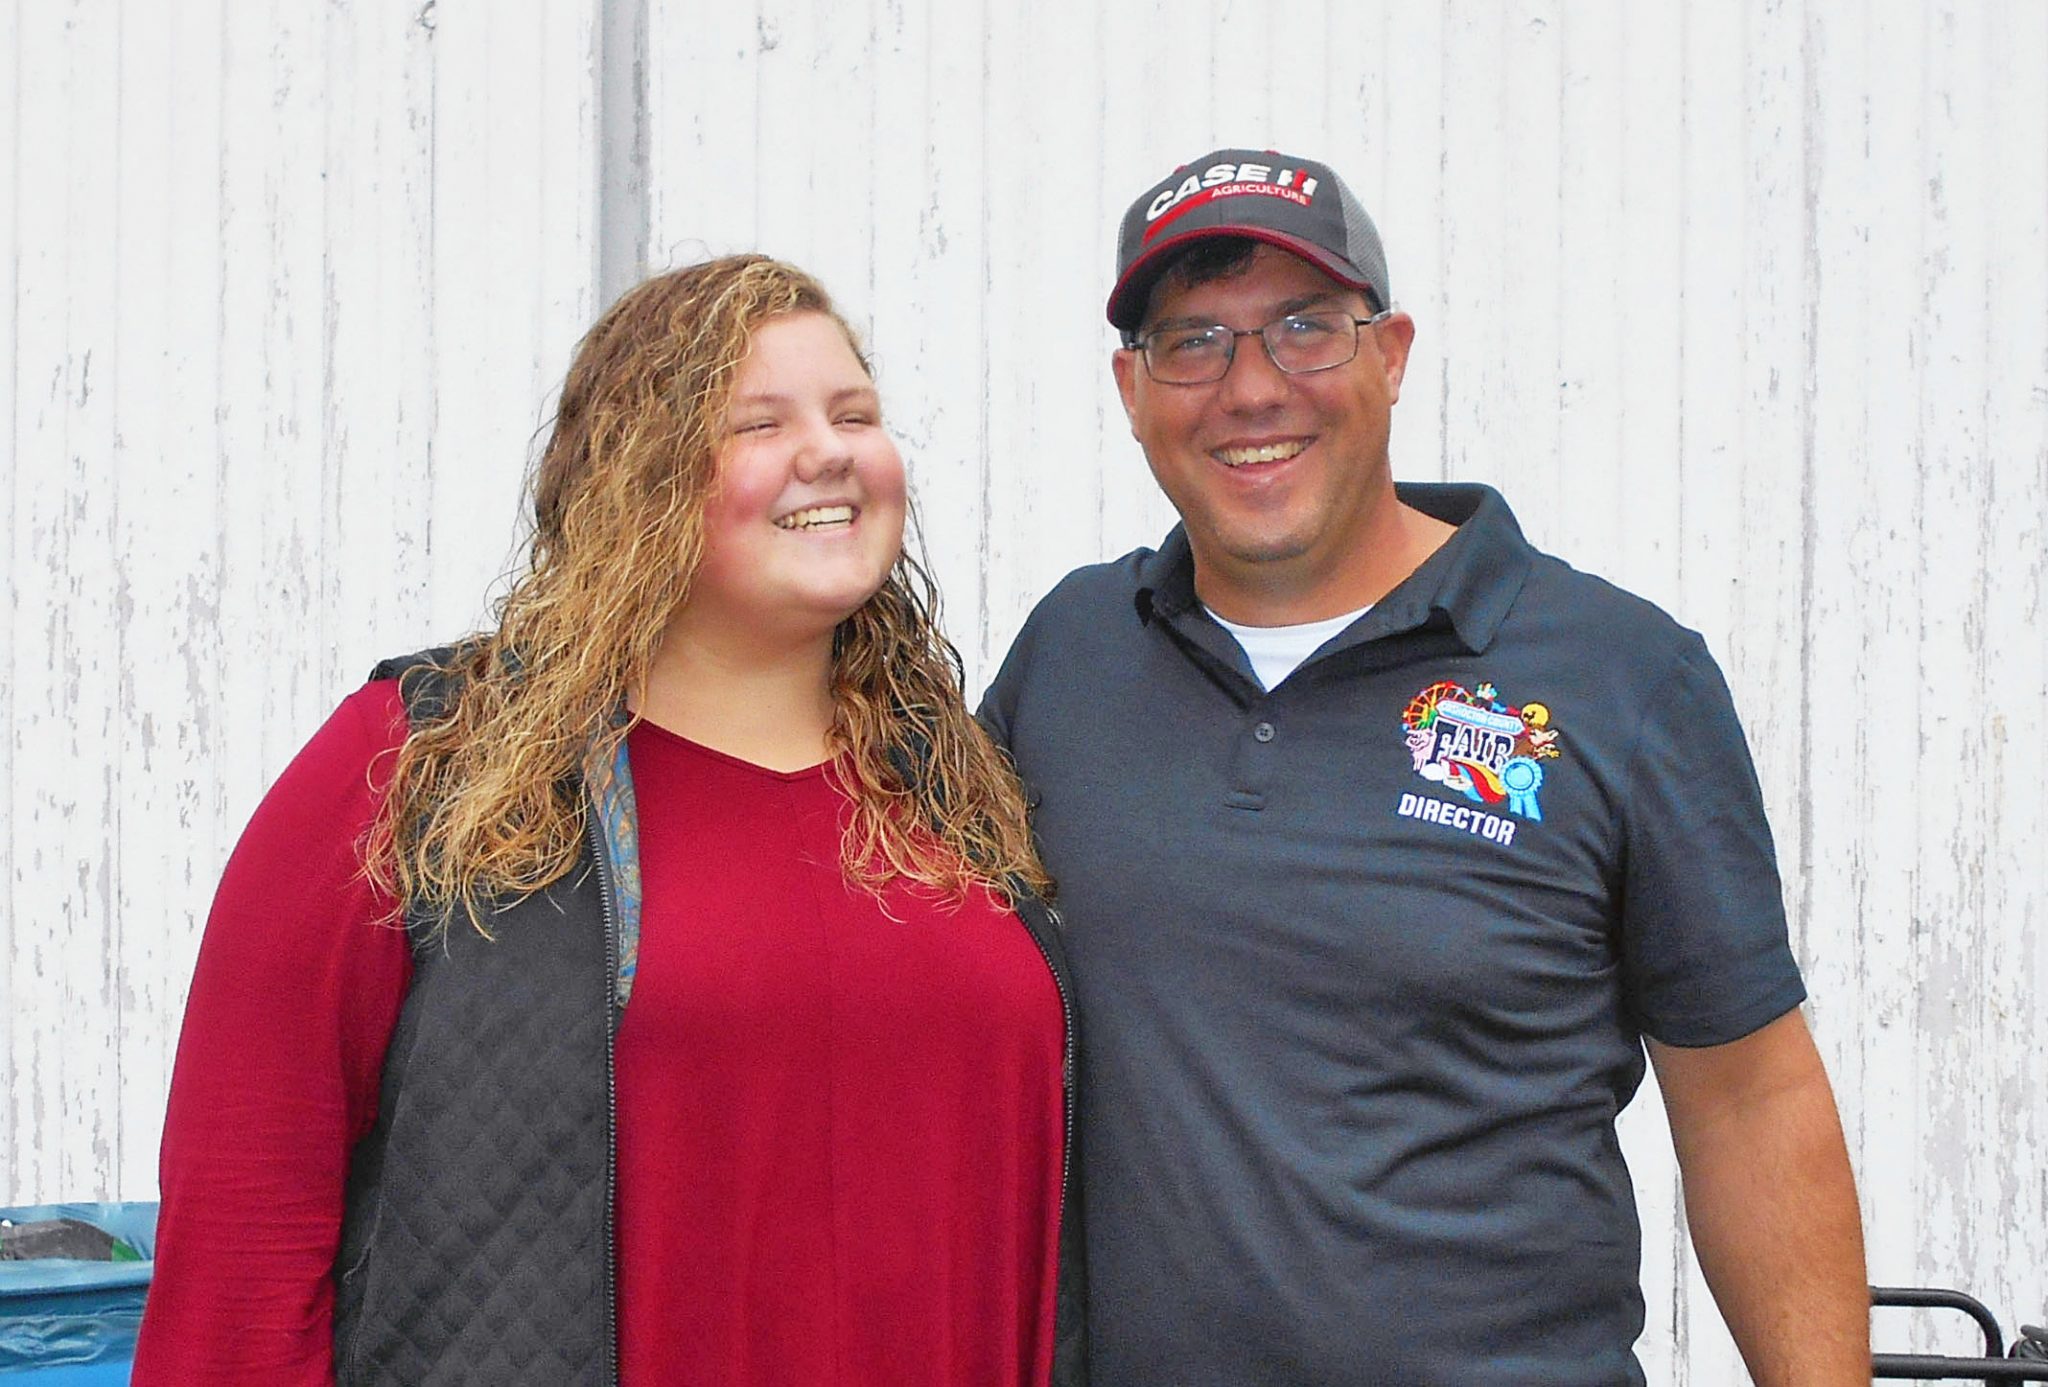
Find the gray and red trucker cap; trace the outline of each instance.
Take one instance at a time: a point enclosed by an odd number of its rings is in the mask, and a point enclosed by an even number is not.
[[[1300,255],[1343,284],[1369,292],[1379,310],[1391,305],[1386,260],[1379,233],[1357,199],[1326,164],[1273,151],[1222,148],[1179,167],[1138,197],[1123,219],[1119,240],[1116,283],[1108,302],[1109,323],[1129,334],[1142,319],[1154,282],[1176,253],[1204,237],[1237,236],[1263,241]]]

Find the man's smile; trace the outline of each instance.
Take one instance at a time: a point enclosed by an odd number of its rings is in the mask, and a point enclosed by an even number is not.
[[[1229,445],[1212,450],[1210,455],[1228,467],[1235,468],[1253,464],[1280,462],[1296,457],[1308,447],[1309,439],[1290,439],[1257,444]]]

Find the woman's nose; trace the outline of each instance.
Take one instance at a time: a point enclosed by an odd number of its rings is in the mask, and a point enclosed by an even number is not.
[[[809,483],[849,471],[853,461],[849,443],[828,421],[822,420],[807,426],[800,441],[795,462],[795,471],[799,480]]]

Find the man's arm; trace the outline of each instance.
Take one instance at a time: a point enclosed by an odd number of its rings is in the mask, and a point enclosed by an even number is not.
[[[1758,1387],[1869,1384],[1869,1303],[1860,1218],[1849,1160],[1830,1086],[1802,1015],[1795,1009],[1744,1038],[1698,1049],[1649,1043],[1678,1155],[1692,1242],[1712,1292]]]

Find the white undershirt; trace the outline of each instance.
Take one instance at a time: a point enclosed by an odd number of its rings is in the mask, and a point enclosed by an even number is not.
[[[1245,626],[1224,619],[1204,605],[1204,610],[1234,636],[1245,653],[1261,686],[1270,691],[1283,681],[1319,648],[1371,609],[1371,604],[1335,617],[1301,624],[1270,627]]]

